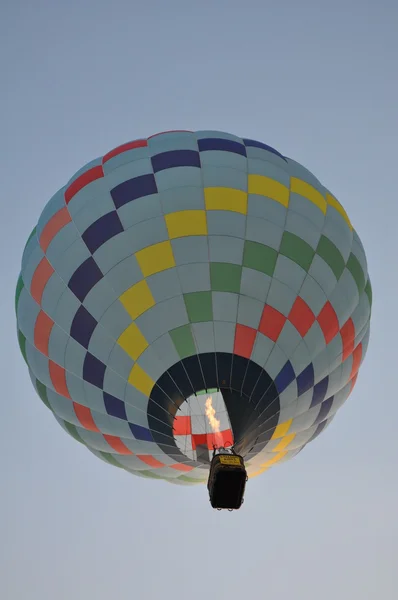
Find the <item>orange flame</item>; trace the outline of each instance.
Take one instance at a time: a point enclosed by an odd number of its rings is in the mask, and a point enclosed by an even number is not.
[[[220,435],[220,420],[216,418],[216,411],[212,404],[212,397],[211,395],[207,397],[205,405],[206,406],[205,413],[207,417],[212,430],[215,434],[216,439],[221,443],[222,439]]]

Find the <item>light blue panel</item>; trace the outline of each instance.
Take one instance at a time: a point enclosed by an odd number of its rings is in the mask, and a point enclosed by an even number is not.
[[[365,331],[362,338],[361,337],[362,347],[362,354],[361,365],[366,355],[366,354],[370,338],[370,327],[368,327]]]
[[[47,203],[44,208],[39,218],[37,226],[37,232],[39,238],[44,228],[52,217],[62,208],[65,207],[65,203],[64,192],[65,188],[63,187],[57,191]]]
[[[65,288],[64,292],[60,298],[56,308],[55,315],[55,321],[67,334],[70,330],[71,325],[74,318],[78,309],[81,305],[80,301],[76,297],[70,290],[69,288]]]
[[[300,290],[300,296],[306,303],[315,315],[317,317],[321,310],[327,301],[327,297],[325,293],[319,284],[311,275],[307,275],[304,281]]]
[[[76,426],[81,426],[79,421],[74,410],[72,401],[68,398],[66,398],[58,394],[54,390],[48,389],[47,393],[47,397],[50,405],[56,416]]]
[[[271,283],[270,287],[266,301],[270,306],[278,310],[282,314],[287,317],[288,316],[297,296],[295,292],[290,289],[289,287],[275,279],[273,279]]]
[[[98,220],[101,217],[115,210],[115,206],[109,191],[87,201],[84,207],[74,215],[73,222],[80,233],[84,233],[88,227]]]
[[[349,271],[345,269],[334,290],[330,296],[330,302],[337,315],[340,326],[341,328],[351,315],[359,302],[359,293],[354,279]]]
[[[240,293],[258,300],[264,304],[266,300],[272,279],[271,277],[256,270],[244,267],[242,269]]]
[[[209,150],[200,152],[200,157],[202,168],[205,171],[212,167],[227,167],[236,171],[242,174],[247,178],[247,161],[246,157],[233,152],[218,150]],[[226,186],[230,188],[234,186]]]
[[[191,187],[180,187],[163,190],[159,195],[163,212],[166,214],[179,211],[190,210],[204,210],[205,208],[203,189],[200,187],[189,186]]]
[[[306,344],[311,355],[313,361],[315,361],[315,357],[326,347],[326,342],[322,330],[317,322],[315,322],[311,327],[307,333],[303,338]]]
[[[223,131],[215,130],[201,130],[194,132],[194,134],[197,140],[208,138],[215,138],[235,141],[241,144],[243,144],[242,138],[239,137],[233,134],[228,133]]]
[[[66,372],[66,381],[69,394],[72,400],[82,405],[86,406],[86,402],[84,390],[83,381],[80,377],[78,377],[67,371]]]
[[[162,362],[164,366],[165,371],[175,364],[180,361],[180,358],[168,332],[153,342],[152,347],[155,352],[157,356]]]
[[[268,246],[277,250],[279,250],[283,233],[283,229],[270,221],[260,218],[247,215],[246,238],[247,240],[254,241]]]
[[[165,152],[176,150],[191,150],[198,151],[197,141],[195,135],[191,132],[176,131],[174,132],[171,131],[152,136],[148,140],[148,147],[152,157],[153,156]]]
[[[91,354],[97,358],[105,364],[107,364],[110,354],[113,349],[115,342],[108,334],[104,328],[99,325],[97,325],[90,339],[88,350]]]
[[[58,257],[56,261],[52,263],[52,265],[62,279],[66,282],[68,282],[74,273],[91,255],[87,247],[81,238],[78,238],[63,254]]]
[[[158,356],[152,346],[148,346],[140,356],[137,360],[137,364],[155,381],[165,372],[164,364],[162,360]]]
[[[299,214],[290,208],[287,213],[285,228],[285,230],[299,237],[310,245],[315,251],[316,249],[321,235],[321,231],[315,228],[312,222],[307,219],[306,217]]]
[[[324,260],[316,253],[314,256],[308,273],[318,284],[327,297],[329,298],[337,284],[337,280],[332,270]]]
[[[295,373],[301,373],[312,361],[313,356],[310,352],[306,343],[302,340],[289,358]]]
[[[311,185],[321,193],[324,194],[324,188],[317,178],[307,169],[299,163],[294,160],[290,158],[285,157],[287,161],[288,167],[289,172],[291,176],[302,180]]]
[[[235,330],[236,326],[235,323],[228,323],[224,321],[218,321],[214,320],[214,326],[215,346],[216,352],[227,352],[232,353],[234,348]]]
[[[127,383],[125,379],[119,375],[111,368],[107,368],[105,372],[103,390],[109,394],[119,399],[123,399],[125,394],[125,390]]]
[[[94,412],[93,416],[95,423],[100,431],[104,434],[122,438],[124,444],[126,439],[133,438],[133,437],[127,421],[105,414],[98,412]]]
[[[195,323],[191,324],[191,329],[194,339],[198,355],[199,354],[204,353],[215,352],[214,328],[212,320],[209,322],[205,322]]]
[[[207,212],[207,219],[208,235],[226,235],[241,238],[245,238],[246,216],[232,211],[213,210]]]
[[[335,221],[330,218],[330,214],[328,209],[322,234],[330,240],[335,245],[342,255],[346,263],[351,252],[353,236],[351,231],[348,226],[343,227],[342,224],[337,225]],[[341,218],[344,223],[346,222]]]
[[[287,361],[288,357],[277,344],[275,344],[264,366],[264,368],[271,378],[275,380],[275,379],[282,369]]]
[[[187,236],[189,237],[175,239],[171,241],[174,257],[177,265],[183,265],[195,263],[203,263],[208,262],[208,241],[206,236]]]
[[[144,159],[149,159],[149,152],[147,146],[124,151],[110,159],[106,161],[103,165],[103,170],[107,181],[110,174],[127,164],[130,164],[134,162],[138,162]],[[115,186],[112,185],[108,188],[110,189]]]
[[[149,174],[153,174],[152,164],[149,156],[134,160],[115,169],[108,173],[105,180],[107,189],[110,191],[120,184],[140,176]]]
[[[150,290],[156,303],[166,299],[171,298],[182,293],[180,282],[178,274],[177,268],[171,268],[149,276],[146,280]]]
[[[343,378],[343,366],[339,364],[339,367],[329,374],[329,381],[328,390],[326,398],[330,397],[341,390],[347,382],[347,380]],[[352,361],[352,357],[350,357],[348,361],[349,365],[348,365],[351,369]]]
[[[262,334],[258,331],[251,356],[251,360],[262,367],[265,365],[275,345],[273,341]]]
[[[24,286],[21,292],[18,304],[18,316],[17,320],[19,329],[28,341],[33,344],[34,338],[34,330],[37,317],[40,311],[40,307],[36,303]]]
[[[352,314],[351,317],[354,324],[355,332],[358,333],[367,325],[370,318],[370,306],[369,301],[367,296],[364,292],[360,297],[359,302]]]
[[[146,220],[136,225],[132,226],[129,230],[125,232],[129,239],[129,245],[131,252],[136,252],[142,249],[167,240],[169,239],[167,228],[163,216],[152,218],[153,219]]]
[[[48,349],[49,359],[61,366],[65,366],[65,357],[66,349],[68,342],[69,338],[69,334],[64,331],[56,324],[54,324],[51,331],[49,340],[49,344]]]
[[[328,205],[327,209],[326,218],[328,222],[332,223],[334,227],[340,231],[340,232],[352,237],[352,231],[347,223],[341,214],[332,206]]]
[[[30,289],[33,275],[42,259],[44,258],[44,254],[40,246],[36,245],[32,250],[23,267],[21,273],[24,284],[27,289]]]
[[[241,238],[237,238],[226,236],[208,236],[209,250],[209,258],[210,262],[228,263],[242,265],[243,259],[244,240]]]
[[[197,167],[185,166],[175,167],[166,169],[159,171],[155,174],[155,178],[158,190],[161,192],[168,189],[172,189],[182,187],[201,187],[202,185],[201,169]]]
[[[129,422],[147,427],[148,427],[147,417],[148,399],[147,397],[133,386],[129,384],[126,386],[124,399],[127,416]]]
[[[53,385],[50,377],[49,370],[49,362],[47,357],[45,356],[30,343],[27,341],[25,346],[26,350],[26,356],[29,367],[37,379],[41,382],[47,387],[53,389]]]
[[[359,262],[361,266],[365,276],[366,281],[366,276],[368,272],[367,261],[366,257],[362,243],[355,230],[353,230],[353,239],[351,251],[355,255]]]
[[[117,297],[119,297],[128,289],[143,279],[142,273],[135,256],[131,255],[119,262],[116,266],[109,270],[104,278],[108,284],[114,291]]]
[[[74,243],[78,239],[80,239],[80,234],[73,222],[69,222],[57,233],[51,241],[46,251],[47,258],[53,266],[57,265],[60,260],[67,251]]]
[[[167,332],[183,325],[188,324],[188,316],[186,310],[184,301],[182,295],[166,300],[152,307],[136,319],[136,323],[146,339],[150,343]]]
[[[306,271],[296,263],[283,255],[278,255],[278,256],[273,277],[286,285],[297,294],[298,294],[307,275]]]
[[[290,358],[294,353],[298,346],[302,340],[301,336],[293,325],[288,321],[286,321],[279,336],[277,341],[277,345],[283,350],[284,354]]]
[[[293,211],[299,214],[304,217],[311,222],[317,231],[321,232],[323,228],[325,220],[325,215],[318,206],[303,196],[296,193],[291,192],[290,195],[289,206],[289,210]]]
[[[131,234],[129,234],[130,230],[122,232],[113,237],[99,247],[93,254],[94,259],[100,269],[105,276],[112,268],[124,259],[131,255],[133,251],[132,246],[133,243]]]
[[[132,319],[118,299],[108,308],[102,316],[100,323],[113,339],[117,340],[120,336],[131,323]]]
[[[65,370],[73,374],[78,377],[83,378],[83,366],[85,358],[87,353],[86,349],[77,342],[72,338],[69,338],[66,348],[64,362],[65,360]]]
[[[239,295],[239,301],[237,322],[243,325],[256,329],[258,328],[264,307],[264,302],[258,300],[244,295]]]
[[[261,175],[272,179],[280,183],[290,189],[290,176],[288,172],[284,169],[270,162],[259,159],[252,158],[248,160],[248,174]]]
[[[214,321],[220,321],[231,322],[236,324],[237,320],[238,310],[238,302],[239,298],[238,294],[231,293],[227,292],[212,292],[212,296],[213,316]]]
[[[91,182],[86,185],[72,197],[68,204],[68,210],[72,218],[86,205],[89,200],[100,196],[107,192],[108,188],[104,178],[102,177]]]
[[[106,415],[106,411],[103,396],[103,391],[97,387],[86,381],[83,382],[84,392],[85,395],[87,406],[92,410]]]
[[[37,232],[36,232],[32,234],[31,235],[24,248],[21,263],[21,271],[23,271],[26,265],[29,261],[31,257],[32,252],[34,252],[36,248],[40,247],[38,239]]]
[[[202,168],[203,182],[204,188],[219,187],[231,188],[247,192],[247,173],[236,169],[225,167],[215,167],[207,166]],[[225,154],[231,154],[230,152]]]
[[[285,409],[286,410],[289,406],[293,415],[297,411],[298,403],[297,399],[298,395],[297,381],[295,380],[290,383],[288,387],[279,394],[279,401],[281,409]],[[284,421],[279,416],[279,422],[283,423]],[[290,434],[290,428],[289,431]]]
[[[134,200],[122,206],[117,210],[119,217],[124,229],[126,230],[139,223],[162,215],[162,208],[160,198],[160,194],[152,194]]]
[[[135,361],[117,344],[115,344],[108,358],[107,363],[107,370],[111,369],[122,378],[127,381]]]
[[[270,222],[281,228],[284,228],[287,210],[282,204],[274,200],[258,194],[248,194],[248,207],[247,212],[248,216],[265,219]]]
[[[181,286],[182,294],[201,291],[207,291],[211,289],[210,274],[210,267],[208,262],[196,264],[184,265],[178,267],[178,275]]]
[[[78,428],[78,432],[79,436],[83,439],[84,443],[91,449],[100,451],[115,455],[115,458],[120,458],[106,441],[102,434],[94,431],[90,431],[82,428]]]
[[[50,318],[55,319],[56,308],[59,301],[67,286],[65,282],[60,278],[56,272],[54,272],[49,279],[44,289],[42,297],[41,305],[43,310]]]
[[[308,390],[298,398],[297,409],[296,417],[297,416],[301,415],[299,414],[304,414],[305,412],[309,410],[312,403],[313,395],[313,388],[311,388]]]
[[[287,174],[290,174],[289,168],[285,160],[276,154],[272,152],[265,149],[251,146],[246,146],[246,151],[247,157],[249,164],[251,160],[261,160],[269,163],[281,169],[286,171]]]
[[[107,279],[103,278],[92,288],[83,301],[83,305],[92,315],[98,322],[101,319],[110,306],[113,305],[120,295],[110,286]]]
[[[314,367],[315,378],[316,382],[320,381],[324,377],[326,376],[328,371],[332,371],[336,369],[342,360],[343,346],[341,335],[336,335],[329,343],[326,347],[324,351],[319,354],[319,362],[322,366],[323,370],[321,371],[316,370],[317,366],[317,361],[315,362]]]

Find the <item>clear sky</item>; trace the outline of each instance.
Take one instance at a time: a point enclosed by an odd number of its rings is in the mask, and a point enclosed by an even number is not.
[[[398,595],[398,479],[396,363],[398,271],[397,259],[398,7],[396,0],[286,0],[282,2],[263,0],[107,0],[1,0],[0,5],[0,72],[1,271],[2,275],[0,356],[2,391],[0,410],[1,479],[0,504],[0,597],[5,600],[214,599],[264,598],[282,600],[395,600]],[[103,463],[66,435],[35,394],[17,346],[13,301],[23,246],[45,203],[83,164],[128,140],[173,128],[192,129],[219,129],[262,140],[308,167],[344,204],[366,248],[374,295],[371,341],[355,390],[330,427],[295,459],[249,482],[244,508],[236,513],[211,511],[205,487],[184,488],[134,477]]]

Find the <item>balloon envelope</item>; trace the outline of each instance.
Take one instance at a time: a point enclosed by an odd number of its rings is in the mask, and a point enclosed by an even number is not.
[[[62,427],[98,457],[133,474],[187,484],[206,482],[213,445],[232,445],[244,456],[250,477],[293,457],[322,432],[351,393],[368,345],[371,308],[371,290],[364,248],[342,205],[307,169],[263,143],[216,131],[168,132],[124,144],[86,165],[47,203],[25,247],[16,298],[19,343],[35,389]]]

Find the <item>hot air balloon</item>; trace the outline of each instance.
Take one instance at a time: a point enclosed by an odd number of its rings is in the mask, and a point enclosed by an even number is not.
[[[99,458],[134,475],[187,485],[207,482],[214,452],[230,467],[241,459],[249,479],[295,456],[328,426],[353,389],[368,344],[372,294],[364,248],[342,205],[307,169],[264,143],[217,131],[172,131],[126,143],[84,166],[48,201],[26,245],[16,292],[16,308],[19,343],[35,390],[61,426]]]

